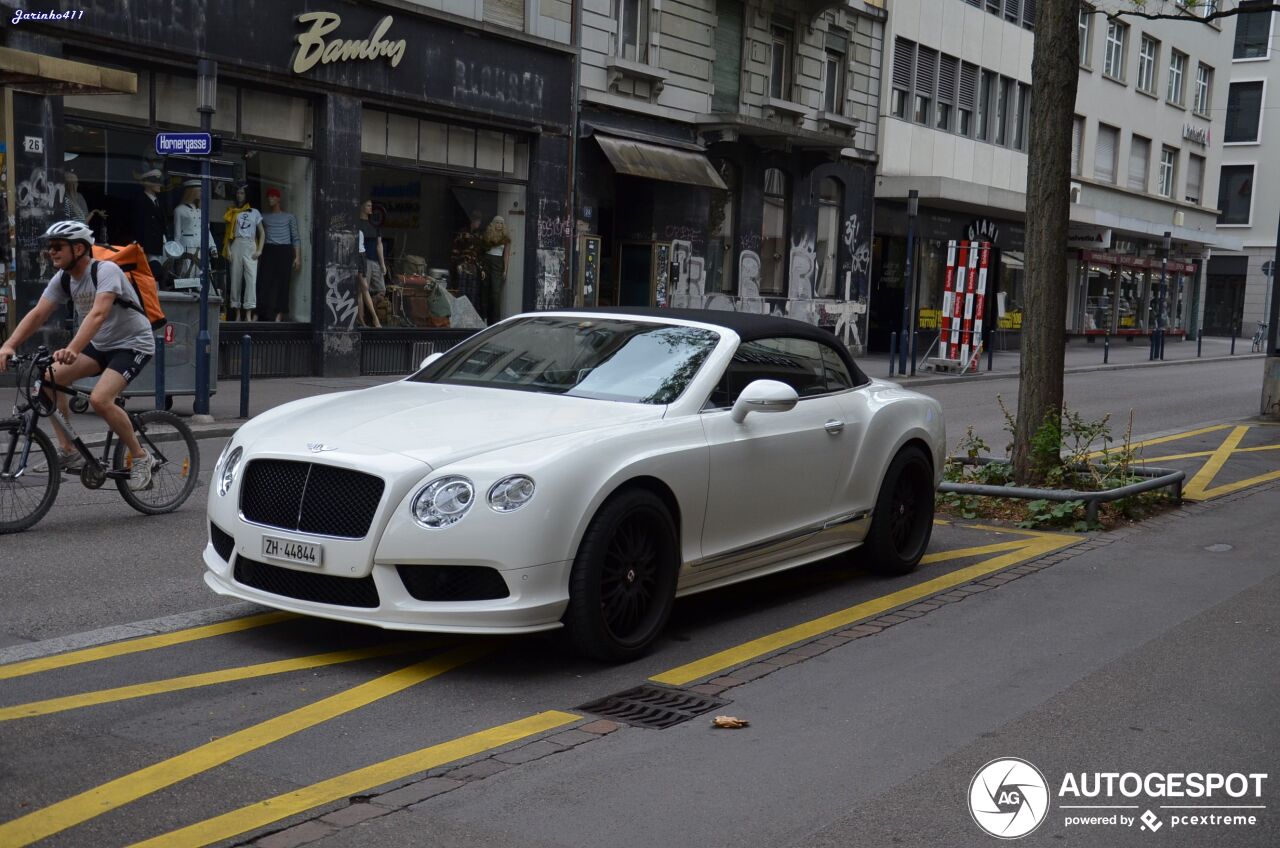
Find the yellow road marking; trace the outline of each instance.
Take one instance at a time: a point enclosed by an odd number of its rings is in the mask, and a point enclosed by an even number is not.
[[[79,650],[57,655],[0,666],[0,680],[12,678],[69,666],[151,650],[259,627],[297,618],[296,613],[274,612],[240,618],[218,623]]]
[[[581,716],[559,711],[547,711],[509,723],[428,747],[337,776],[135,844],[130,848],[199,848],[275,822],[285,818],[450,762],[490,750],[579,720]]]
[[[1241,424],[1235,427],[1219,446],[1192,479],[1185,484],[1183,490],[1183,498],[1197,500],[1205,499],[1207,488],[1239,445],[1250,428]]]
[[[325,653],[211,672],[194,674],[145,683],[95,691],[0,708],[0,721],[46,715],[69,710],[230,682],[262,677],[403,653],[431,647],[436,641],[419,639],[364,649]]]
[[[1022,541],[1016,549],[1002,555],[846,609],[765,636],[651,677],[651,681],[678,686],[714,675],[726,669],[881,613],[1028,560],[1083,541],[1081,537],[1043,533],[1037,533],[1034,538]],[[1001,549],[1007,549],[1007,543],[1001,543]]]
[[[1205,500],[1223,496],[1246,488],[1275,480],[1280,480],[1280,470],[1278,470],[1228,484],[1204,489],[1197,494],[1196,499]]]
[[[1161,444],[1211,432],[1228,429],[1234,425],[1220,424],[1142,441],[1131,443],[1130,447],[1135,450],[1148,446]],[[1088,454],[1088,458],[1092,458],[1123,450],[1122,444],[1107,449],[1095,451]]]
[[[103,784],[14,820],[0,825],[0,846],[24,846],[76,825],[291,735],[389,696],[476,659],[494,649],[494,644],[477,643],[458,648],[438,657],[409,666],[308,705],[212,741],[196,748]]]
[[[1214,454],[1215,450],[1207,450],[1191,453],[1179,454],[1157,457],[1142,457],[1141,463],[1148,464],[1170,461],[1208,457]],[[1233,451],[1234,454],[1274,451],[1280,451],[1280,445],[1263,445],[1244,448],[1238,448]]]

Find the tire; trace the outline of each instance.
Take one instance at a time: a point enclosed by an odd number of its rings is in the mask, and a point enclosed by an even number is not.
[[[157,458],[150,488],[136,492],[129,489],[127,478],[115,481],[121,495],[130,506],[145,514],[163,514],[175,510],[185,502],[197,485],[199,473],[200,459],[198,443],[188,426],[176,415],[167,411],[149,410],[133,416],[139,439],[145,449]],[[118,442],[114,451],[113,468],[120,469],[127,467],[128,448],[122,442]]]
[[[666,625],[673,606],[680,559],[675,524],[662,499],[643,489],[628,489],[616,495],[605,503],[590,523],[575,558],[569,582],[569,604],[563,620],[575,650],[591,658],[612,662],[630,661],[646,653]]]
[[[934,514],[935,496],[932,467],[926,454],[919,447],[909,446],[899,452],[891,463],[883,479],[872,516],[871,528],[862,547],[862,562],[873,572],[887,576],[904,575],[914,570],[927,549],[931,535]]]
[[[24,531],[39,522],[54,504],[61,481],[61,470],[58,452],[49,436],[37,428],[31,433],[27,467],[21,477],[15,479],[7,476],[0,477],[0,534]],[[29,439],[25,434],[25,422],[20,418],[0,419],[0,475],[14,471]]]

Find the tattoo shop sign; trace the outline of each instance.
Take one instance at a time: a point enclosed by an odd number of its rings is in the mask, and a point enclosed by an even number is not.
[[[393,23],[393,17],[389,15],[382,17],[365,38],[328,37],[342,26],[342,16],[332,12],[308,12],[296,16],[296,23],[307,28],[296,36],[297,47],[293,56],[292,71],[297,74],[306,73],[317,65],[360,60],[375,61],[381,58],[387,59],[392,67],[398,66],[406,51],[405,39],[391,40],[387,35]]]

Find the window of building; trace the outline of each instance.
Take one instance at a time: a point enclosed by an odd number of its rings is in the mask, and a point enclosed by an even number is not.
[[[1159,171],[1159,194],[1166,197],[1173,198],[1176,178],[1176,164],[1179,150],[1164,145],[1162,149]]]
[[[1031,88],[1028,84],[1017,83],[1017,107],[1013,141],[1011,146],[1018,150],[1025,151],[1027,147],[1027,132],[1031,95]]]
[[[1179,106],[1185,105],[1185,74],[1188,55],[1173,49],[1170,60],[1167,95],[1168,102]]]
[[[764,174],[763,211],[763,223],[760,258],[761,262],[760,290],[761,294],[782,295],[785,291],[786,275],[789,259],[789,217],[790,193],[787,175],[778,168],[768,168]]]
[[[1071,172],[1074,176],[1078,176],[1082,175],[1082,155],[1084,124],[1084,118],[1080,116],[1075,116],[1073,120],[1071,162]]]
[[[955,118],[957,87],[959,71],[959,60],[954,57],[943,55],[940,61],[938,79],[937,102],[935,114],[935,128],[949,132],[953,130]]]
[[[996,144],[1003,145],[1008,144],[1011,138],[1010,128],[1012,115],[1016,105],[1016,81],[1006,77],[1000,77],[995,117],[996,127],[994,140]]]
[[[1232,81],[1229,87],[1224,136],[1224,143],[1258,143],[1260,139],[1262,107],[1265,84],[1261,79],[1254,81]]]
[[[898,36],[895,40],[895,45],[892,76],[891,111],[892,116],[906,120],[907,117],[914,77],[916,43]]]
[[[1126,47],[1128,30],[1128,26],[1115,21],[1108,21],[1107,37],[1103,71],[1105,75],[1121,82],[1125,80]]]
[[[844,200],[844,187],[838,180],[828,177],[821,181],[819,191],[818,218],[816,252],[820,265],[816,273],[815,297],[836,297],[840,279],[839,270],[840,230]]]
[[[1200,62],[1197,69],[1196,84],[1196,90],[1194,102],[1194,110],[1196,114],[1208,118],[1211,104],[1211,96],[1213,73],[1213,69],[1205,64]]]
[[[774,23],[771,28],[770,91],[770,96],[783,100],[789,99],[792,83],[791,55],[793,34],[790,28]]]
[[[917,48],[917,55],[913,120],[917,123],[929,126],[932,118],[935,87],[938,69],[938,51],[920,44]]]
[[[1004,0],[1004,13],[1006,20],[1015,23],[1020,22],[1020,0]]]
[[[1089,68],[1091,64],[1092,23],[1094,15],[1092,7],[1082,4],[1079,11],[1078,27],[1079,31],[1079,62],[1082,67]]]
[[[738,168],[727,160],[718,160],[713,163],[726,187],[726,191],[710,190],[709,233],[710,237],[707,255],[707,293],[721,292],[730,293],[735,291],[734,271],[736,266],[735,244],[737,197],[739,186]]]
[[[1200,205],[1203,186],[1205,167],[1205,157],[1194,154],[1189,155],[1185,184],[1185,201]]]
[[[1130,189],[1144,193],[1148,191],[1149,170],[1151,147],[1151,140],[1135,135],[1131,139],[1127,185]]]
[[[995,91],[998,81],[998,76],[989,70],[982,70],[978,102],[977,127],[977,139],[985,141],[991,138],[991,127],[994,108]]]
[[[1239,60],[1266,59],[1268,56],[1272,25],[1272,11],[1268,9],[1259,11],[1246,11],[1250,6],[1265,6],[1270,5],[1265,3],[1243,2],[1239,4],[1241,10],[1236,19],[1236,28],[1232,59]]]
[[[960,71],[958,96],[957,133],[970,138],[973,134],[973,118],[976,104],[979,70],[977,66],[966,63],[962,63]]]
[[[1095,149],[1094,178],[1099,181],[1112,184],[1116,183],[1116,160],[1118,148],[1119,130],[1115,127],[1103,124],[1099,124]]]
[[[1155,94],[1156,77],[1156,66],[1160,42],[1144,34],[1141,39],[1141,44],[1138,59],[1137,79],[1136,83],[1138,90],[1150,94]]]
[[[642,63],[648,61],[649,22],[650,12],[648,0],[617,0],[618,37],[617,42],[617,55],[625,59]]]
[[[1217,223],[1224,225],[1249,225],[1251,221],[1252,191],[1254,172],[1254,164],[1246,165],[1222,165],[1220,177],[1218,205],[1220,212]]]
[[[826,43],[824,75],[824,109],[828,114],[844,115],[844,105],[846,97],[846,78],[848,62],[848,33],[844,30],[831,26],[826,36]]]

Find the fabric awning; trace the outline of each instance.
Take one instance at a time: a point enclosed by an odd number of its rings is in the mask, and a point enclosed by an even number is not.
[[[597,132],[593,135],[614,169],[621,174],[688,185],[695,185],[727,191],[726,185],[704,154],[660,145],[608,136]]]
[[[137,90],[137,75],[131,72],[9,48],[0,47],[0,84],[23,91],[46,95],[89,94],[135,94]]]

